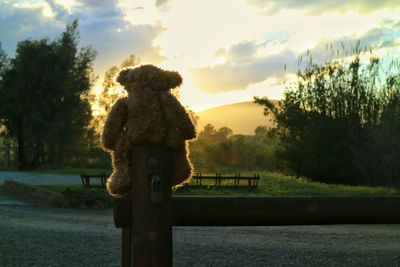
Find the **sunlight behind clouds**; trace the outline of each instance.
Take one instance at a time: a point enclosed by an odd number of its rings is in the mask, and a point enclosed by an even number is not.
[[[119,0],[118,5],[121,9],[124,15],[124,19],[129,22],[133,25],[144,24],[157,24],[160,19],[160,15],[159,11],[152,1],[146,0]]]
[[[132,54],[140,58],[142,63],[156,64],[163,68],[180,71],[184,79],[180,95],[184,103],[197,109],[241,101],[250,101],[253,95],[264,91],[274,98],[280,96],[283,88],[283,78],[287,76],[282,70],[285,65],[288,73],[296,73],[298,57],[310,50],[316,62],[323,63],[326,44],[333,44],[336,50],[343,43],[350,48],[360,39],[362,45],[381,51],[389,51],[399,55],[400,5],[393,0],[385,0],[380,4],[372,0],[339,1],[249,0],[74,0],[36,0],[0,1],[0,41],[8,54],[12,55],[18,41],[28,38],[36,39],[57,37],[64,27],[75,19],[79,19],[82,45],[93,45],[98,52],[94,67],[100,78],[109,67],[120,64],[123,59]]]
[[[13,4],[13,7],[17,8],[26,9],[41,9],[41,12],[44,17],[46,17],[51,18],[55,16],[55,14],[52,9],[50,5],[45,1],[20,1],[18,2]]]
[[[358,13],[350,10],[343,12],[333,9],[322,14],[311,14],[305,9],[276,10],[272,15],[243,0],[209,0],[199,1],[195,0],[175,1],[165,9],[160,10],[152,1],[139,1],[121,0],[126,20],[135,25],[144,23],[153,24],[159,23],[164,29],[153,41],[152,45],[159,48],[160,55],[166,58],[159,64],[164,68],[177,70],[184,76],[184,83],[181,90],[182,101],[197,110],[207,106],[251,100],[253,95],[258,92],[267,91],[270,97],[281,97],[283,92],[282,77],[283,66],[287,64],[290,71],[295,72],[296,56],[321,45],[321,41],[333,42],[337,38],[347,38],[346,41],[356,40],[382,23],[382,18],[395,19],[397,15],[390,9],[383,9],[368,13]],[[279,86],[270,84],[272,80],[279,81]]]
[[[304,16],[304,12],[296,10],[278,12],[265,17],[258,9],[239,0],[203,1],[188,0],[186,1],[178,1],[166,12],[159,14],[158,18],[165,29],[153,43],[160,48],[160,54],[166,58],[161,64],[162,67],[175,69],[181,72],[185,72],[185,83],[190,80],[190,85],[184,85],[182,92],[183,100],[191,98],[185,91],[190,91],[194,99],[199,100],[199,95],[203,94],[205,98],[210,97],[209,93],[227,94],[226,97],[232,98],[234,94],[226,92],[224,88],[215,88],[221,85],[230,84],[239,77],[246,75],[257,77],[253,82],[252,88],[265,86],[263,82],[270,77],[274,79],[276,72],[271,72],[269,66],[265,71],[264,78],[260,80],[260,67],[265,67],[269,58],[273,59],[272,63],[276,64],[275,68],[282,69],[285,63],[292,64],[294,60],[291,56],[289,62],[284,62],[289,50],[299,54],[316,46],[321,39],[357,34],[361,34],[378,25],[381,18],[362,14],[332,12],[323,16]],[[199,72],[195,73],[191,70],[201,68],[210,69],[210,75],[215,68],[221,72],[213,78],[205,76],[198,76]],[[235,74],[235,70],[239,71],[247,68],[243,63],[250,62],[249,72]],[[245,91],[246,86],[232,90],[234,91]],[[202,84],[199,88],[199,78]],[[240,98],[248,94],[242,94]]]
[[[239,40],[243,40],[250,39],[263,31],[258,26],[260,22],[255,9],[245,5],[242,1],[236,0],[222,0],[218,1],[208,0],[200,1],[192,0],[176,2],[162,20],[162,22],[166,29],[154,42],[161,47],[160,53],[165,56],[189,68],[199,66],[212,64],[216,61],[215,52],[220,48],[228,47]]]

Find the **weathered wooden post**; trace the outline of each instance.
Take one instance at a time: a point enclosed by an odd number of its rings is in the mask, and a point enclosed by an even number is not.
[[[123,238],[126,244],[130,236],[130,257],[131,255],[130,263],[126,256],[127,247],[123,248],[123,265],[140,267],[155,266],[159,267],[172,266],[172,233],[171,206],[172,202],[171,197],[170,166],[168,148],[164,146],[145,145],[147,146],[134,146],[131,153],[132,173],[131,172],[132,183],[132,226],[131,230],[123,229]]]

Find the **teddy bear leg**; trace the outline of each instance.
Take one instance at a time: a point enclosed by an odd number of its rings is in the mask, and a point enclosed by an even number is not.
[[[131,183],[129,173],[130,168],[129,163],[129,156],[127,151],[121,151],[112,153],[112,158],[113,172],[107,181],[107,189],[110,195],[121,195],[126,193],[130,191],[131,187]]]
[[[187,155],[188,154],[186,149],[180,149],[182,150],[175,151],[173,156],[173,160],[172,167],[173,165],[172,176],[172,186],[178,185],[184,182],[189,182],[192,172],[192,164],[191,164]]]

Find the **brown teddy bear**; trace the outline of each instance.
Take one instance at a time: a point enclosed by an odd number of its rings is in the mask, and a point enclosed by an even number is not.
[[[182,83],[182,79],[178,72],[164,70],[152,65],[143,65],[135,68],[125,68],[118,74],[117,81],[128,92],[128,96],[120,99],[114,104],[106,120],[102,135],[102,143],[105,150],[111,153],[113,168],[113,173],[107,181],[107,190],[112,195],[119,195],[127,193],[131,189],[129,152],[132,146],[147,144],[163,144],[173,149],[172,162],[171,187],[182,183],[190,178],[192,167],[188,157],[188,151],[186,141],[196,137],[195,128],[186,110],[169,91]]]

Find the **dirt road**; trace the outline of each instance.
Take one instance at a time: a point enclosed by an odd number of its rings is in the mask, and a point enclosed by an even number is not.
[[[246,227],[174,227],[174,266],[386,266],[400,266],[400,225],[334,225],[330,226]],[[120,250],[120,231],[114,228],[111,210],[100,211],[47,208],[32,206],[0,195],[0,266],[119,266]]]
[[[12,180],[21,182],[34,185],[55,185],[59,184],[62,185],[66,185],[81,184],[81,179],[79,175],[67,174],[46,174],[35,172],[8,171],[0,171],[0,186],[7,180]]]

